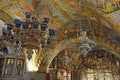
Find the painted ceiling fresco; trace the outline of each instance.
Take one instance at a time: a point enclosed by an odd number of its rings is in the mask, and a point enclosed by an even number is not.
[[[15,18],[23,19],[24,16],[24,12],[27,11],[33,12],[34,11],[32,5],[32,0],[0,0],[0,9],[4,10],[4,11],[14,19]]]
[[[55,50],[50,54],[48,54],[49,58],[47,56],[46,58],[47,52],[45,54],[41,54],[42,58],[45,56],[45,59],[44,58],[42,62],[46,63],[46,67],[52,59],[58,53],[65,44],[67,48],[72,43],[68,41],[68,42],[63,39],[66,37],[66,36],[75,39],[76,33],[75,36],[73,35],[72,31],[77,31],[76,28],[77,27],[83,27],[88,34],[87,34],[91,39],[96,40],[96,42],[103,44],[109,44],[105,46],[106,48],[106,46],[108,47],[107,49],[111,50],[112,51],[111,49],[114,49],[114,51],[119,52],[120,46],[120,40],[119,36],[120,36],[117,32],[120,32],[120,0],[0,0],[0,9],[1,9],[7,13],[12,19],[18,18],[24,21],[25,14],[23,14],[27,11],[31,12],[34,15],[31,15],[37,17],[38,21],[41,23],[44,17],[45,18],[49,18],[50,20],[50,22],[48,24],[49,27],[53,29],[58,30],[57,32],[59,33],[58,37],[58,41],[62,40],[64,41],[59,44],[58,44]],[[112,24],[111,27],[107,27],[106,28],[107,24],[103,25],[102,21],[103,19],[107,21],[105,22],[108,22],[108,24]],[[114,28],[112,27],[115,27],[115,30],[113,30]],[[71,35],[68,33],[72,33],[72,35]],[[114,31],[119,30],[116,32]],[[109,45],[110,45],[110,47],[109,47],[108,46]],[[48,62],[46,62],[47,59]],[[79,23],[84,23],[82,24]],[[64,31],[69,31],[67,32]],[[48,61],[49,59],[50,61]],[[72,39],[71,40],[72,42]],[[116,54],[117,56],[117,53]],[[45,62],[44,61],[45,60]]]
[[[80,12],[81,15],[83,11],[84,13],[82,14],[87,15],[90,13],[88,12],[86,13],[85,14],[84,9],[82,5],[83,4],[82,1],[85,2],[87,4],[86,6],[88,5],[94,10],[92,11],[97,10],[97,12],[100,12],[102,16],[107,16],[105,17],[110,18],[109,20],[113,22],[111,23],[117,24],[115,25],[120,26],[120,0],[83,0],[85,1],[81,0],[81,1],[77,0],[14,0],[16,1],[10,0],[4,0],[0,1],[0,8],[4,10],[6,12],[13,18],[17,18],[25,20],[23,19],[24,13],[25,11],[29,11],[33,13],[34,13],[34,15],[38,16],[39,21],[42,21],[44,17],[49,17],[51,20],[49,26],[55,29],[57,29],[61,26],[62,26],[68,22],[72,21],[73,20],[77,20]]]
[[[103,13],[107,15],[114,20],[116,24],[120,24],[120,0],[88,0],[90,3],[91,4],[95,7],[99,10],[103,12]],[[95,5],[93,5],[93,4],[94,4]]]
[[[79,0],[14,0],[16,1],[10,0],[4,0],[0,1],[0,9],[4,10],[4,11],[14,19],[17,18],[24,20],[24,13],[27,11],[31,12],[34,15],[32,16],[37,16],[39,22],[42,22],[43,18],[47,18],[46,17],[50,18],[49,27],[57,30],[61,28],[61,26],[64,27],[68,27],[78,25],[79,21],[78,20],[83,16],[85,16],[84,19],[92,19],[95,23],[100,21],[101,23],[101,19],[95,17],[93,13],[89,12],[90,11],[85,8],[89,6],[90,10],[94,12],[97,11],[97,13],[103,16],[106,16],[104,17],[109,19],[112,23],[116,23],[117,27],[119,27],[120,25],[120,0],[86,0],[80,2]],[[110,30],[108,31],[111,33],[109,33],[115,40],[114,42],[118,44],[119,43],[118,35],[117,37],[115,33]],[[105,25],[102,25],[103,30],[105,30],[103,26]],[[100,30],[99,27],[98,30]],[[70,25],[65,25],[68,24]],[[119,29],[120,29],[120,28],[116,28]]]

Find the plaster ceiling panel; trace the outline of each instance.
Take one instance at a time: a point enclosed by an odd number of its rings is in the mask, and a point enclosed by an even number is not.
[[[49,0],[41,0],[41,1],[38,5],[35,10],[36,10],[36,14],[38,17],[39,21],[40,21],[44,20],[42,19],[46,17],[50,18],[49,28],[50,27],[51,27],[55,29],[59,28],[60,26],[60,24],[65,24],[63,23],[68,22],[68,19],[65,17],[64,16],[61,12],[61,10],[60,10],[54,5],[53,1]]]
[[[78,14],[79,6],[77,1],[75,0],[41,0],[41,2],[36,6],[35,10],[37,15],[41,22],[44,17],[49,17],[50,19],[50,21],[49,26],[55,29],[58,29],[65,24],[71,21],[78,19]]]
[[[77,1],[73,0],[56,0],[56,4],[60,4],[59,5],[60,8],[61,6],[62,10],[66,11],[69,15],[70,17],[70,15],[75,18],[77,15],[76,15],[79,9],[79,5]]]
[[[15,0],[16,1],[10,0],[0,0],[0,9],[2,9],[6,12],[13,18],[19,18],[24,20],[24,13],[25,11],[29,11],[35,13],[36,16],[38,16],[39,21],[42,21],[44,17],[49,17],[50,19],[50,21],[49,26],[55,29],[58,29],[65,24],[71,21],[79,19],[78,18],[78,14],[79,10],[82,10],[81,5],[80,3],[79,5],[79,0]],[[116,0],[112,0],[113,2],[110,2],[110,0],[87,0],[89,4],[90,5],[94,8],[96,8],[98,12],[100,11],[104,13],[102,14],[103,16],[105,12],[105,16],[109,17],[112,22],[113,19],[113,23],[120,25],[118,24],[120,24],[120,20],[119,16],[120,12],[120,3],[119,3],[120,1],[118,0],[118,2],[114,2]],[[87,14],[92,15],[88,13],[90,12],[82,12],[81,14],[84,13],[82,14],[86,15],[84,14],[89,15]],[[80,0],[81,1],[83,0]]]
[[[27,11],[33,12],[34,10],[32,4],[32,0],[2,0],[0,3],[0,9],[2,9],[3,10],[13,18],[25,19],[24,18],[24,12]]]
[[[110,20],[114,21],[112,23],[114,22],[114,24],[118,24],[120,27],[120,0],[87,0],[89,1],[89,5],[91,5],[99,11],[103,13],[103,15],[104,15],[110,18]]]

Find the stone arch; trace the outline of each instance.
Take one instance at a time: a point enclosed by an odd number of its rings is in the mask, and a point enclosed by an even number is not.
[[[46,72],[50,65],[53,59],[58,55],[60,51],[64,49],[69,48],[75,45],[74,43],[69,42],[69,40],[66,40],[62,41],[58,44],[60,45],[55,46],[60,48],[58,50],[56,47],[55,52],[54,50],[52,54],[52,52],[47,54],[43,59],[42,61],[44,62],[41,62],[46,64],[42,65],[44,64],[40,65],[39,69],[40,67],[39,71],[42,72]],[[114,54],[115,54],[115,51],[111,52]],[[109,48],[105,48],[103,47],[101,48],[107,49]],[[69,43],[66,43],[67,42]]]
[[[48,53],[43,57],[42,62],[40,65],[41,70],[40,68],[39,71],[44,72],[48,70],[46,69],[50,67],[49,66],[52,61],[62,49],[69,48],[75,45],[75,43],[68,39],[65,39],[65,34],[64,34],[66,31],[67,30],[73,30],[73,27],[75,26],[67,26],[70,24],[66,24],[63,28],[62,26],[58,31],[58,34],[57,34],[59,42],[58,40],[59,43],[55,46],[57,47],[49,53]],[[116,44],[116,42],[109,40],[104,37],[102,37],[99,35],[95,36],[97,35],[88,35],[88,37],[92,40],[94,40],[97,44],[98,45],[102,46],[103,49],[108,50],[116,56],[120,58],[120,53],[119,55],[120,47],[120,46]],[[99,27],[103,28],[101,27],[103,27],[109,31],[114,33],[114,32],[107,28],[105,28],[107,27],[103,25]],[[76,22],[78,21],[73,21],[73,24]],[[64,35],[61,36],[62,33]],[[91,31],[94,32],[94,30]],[[115,35],[118,37],[116,34]],[[41,64],[44,63],[46,64]],[[112,37],[114,37],[113,35]],[[60,37],[60,41],[59,39]],[[115,39],[116,41],[116,38]]]

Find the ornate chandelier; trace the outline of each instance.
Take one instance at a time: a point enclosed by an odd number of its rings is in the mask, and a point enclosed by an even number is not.
[[[55,38],[56,30],[50,28],[48,24],[49,22],[49,18],[44,18],[43,22],[42,23],[38,22],[37,18],[35,17],[31,17],[32,14],[29,12],[25,12],[25,17],[26,17],[25,21],[21,21],[20,19],[14,19],[14,24],[7,24],[3,27],[2,28],[1,33],[2,31],[2,35],[0,39],[0,40],[6,44],[6,46],[14,46],[15,50],[15,53],[21,53],[21,51],[25,48],[31,50],[29,49],[33,50],[31,49],[37,49],[39,53],[40,52],[43,51],[43,52],[47,50],[54,49],[55,41],[56,43]],[[5,49],[3,49],[3,52],[5,52]]]
[[[87,32],[81,29],[80,28],[80,32],[79,41],[77,43],[77,48],[79,49],[80,53],[84,55],[85,58],[87,54],[87,53],[92,50],[92,47],[93,49],[96,45],[96,43],[88,38],[87,36]]]

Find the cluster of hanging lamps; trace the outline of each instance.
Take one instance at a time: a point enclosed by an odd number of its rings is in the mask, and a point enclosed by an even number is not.
[[[18,32],[23,31],[29,32],[30,31],[40,31],[45,33],[46,34],[47,29],[48,31],[49,34],[47,34],[51,37],[54,37],[56,34],[56,30],[53,29],[48,26],[48,24],[50,20],[49,18],[44,18],[44,21],[42,23],[38,22],[37,18],[35,17],[31,17],[32,15],[33,14],[29,12],[25,12],[25,17],[26,17],[25,21],[23,21],[19,19],[14,19],[14,24],[10,24],[10,23],[6,25],[6,26],[2,28],[2,37],[0,37],[4,39],[2,40],[6,39],[8,41],[13,41],[17,44],[15,45],[19,45],[21,40],[20,41],[20,37],[18,37],[23,35],[18,34]],[[44,37],[46,35],[43,35],[40,37]],[[48,42],[51,42],[49,40],[48,38]]]

